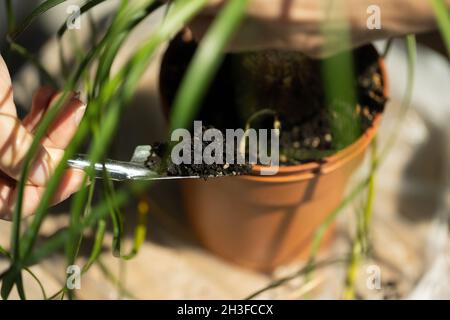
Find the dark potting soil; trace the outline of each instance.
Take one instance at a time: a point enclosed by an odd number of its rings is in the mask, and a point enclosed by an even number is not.
[[[336,142],[330,125],[335,118],[325,102],[324,84],[321,75],[322,60],[313,59],[297,52],[267,50],[263,51],[234,54],[227,54],[207,95],[196,119],[202,120],[205,125],[212,126],[220,130],[241,128],[245,128],[250,118],[263,110],[273,110],[277,117],[264,116],[251,123],[251,127],[272,129],[275,121],[280,125],[280,165],[291,165],[313,161],[318,161],[338,151]],[[353,109],[352,117],[359,121],[360,135],[372,126],[376,115],[383,111],[387,99],[384,94],[384,85],[377,53],[373,47],[365,46],[353,51],[353,58],[355,65],[355,91],[357,95],[357,102]],[[171,43],[164,57],[161,70],[160,85],[163,101],[167,109],[172,103],[176,92],[196,49],[197,45],[192,39],[180,34]]]
[[[167,143],[154,143],[152,146],[152,151],[146,163],[146,166],[155,171],[163,175],[172,176],[199,176],[205,179],[212,177],[245,175],[251,173],[252,169],[251,165],[247,163],[243,164],[230,164],[226,163],[222,164],[194,164],[194,140],[199,138],[193,137],[191,145],[191,164],[175,164],[171,161],[169,146]],[[210,143],[202,141],[202,150]],[[226,160],[226,153],[224,152],[222,156]],[[236,157],[236,152],[234,156]]]

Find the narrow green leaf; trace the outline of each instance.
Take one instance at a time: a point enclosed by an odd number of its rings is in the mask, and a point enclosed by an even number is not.
[[[411,104],[414,86],[415,74],[415,69],[417,57],[417,48],[416,39],[414,35],[408,35],[406,38],[407,59],[407,63],[406,86],[405,93],[398,113],[398,117],[402,122]],[[399,136],[401,125],[395,126],[386,143],[382,150],[380,151],[379,162],[383,160],[388,154],[391,149]]]
[[[24,266],[32,266],[61,248],[68,241],[70,234],[68,229],[64,229],[50,236],[48,240],[40,246],[34,249],[33,252],[24,259]],[[132,196],[141,194],[148,188],[151,183],[147,181],[144,182],[134,183],[116,193],[116,197],[112,200],[115,206],[123,206],[129,201]],[[92,209],[92,213],[85,218],[81,225],[76,226],[76,232],[80,235],[84,229],[94,226],[99,220],[104,219],[109,215],[109,204],[102,202]]]
[[[189,0],[188,2],[179,0],[173,11],[169,15],[165,21],[155,32],[145,45],[143,45],[123,68],[111,79],[104,85],[102,91],[97,98],[92,101],[87,111],[87,115],[81,123],[77,132],[71,143],[67,148],[59,166],[55,170],[52,178],[49,182],[40,203],[30,227],[28,228],[23,237],[24,244],[22,252],[22,256],[26,262],[34,244],[39,228],[45,215],[52,196],[65,169],[67,160],[72,157],[89,131],[90,126],[88,122],[90,110],[95,110],[100,106],[109,101],[117,92],[118,85],[126,79],[126,83],[121,94],[125,98],[116,104],[130,99],[140,78],[145,71],[145,67],[151,59],[157,48],[175,33],[179,31],[198,11],[202,9],[206,2],[205,0]],[[98,162],[102,155],[104,146],[100,140],[94,143],[90,153],[92,162]],[[92,57],[97,54],[102,48],[95,48],[86,58],[85,64],[89,63]],[[35,136],[40,137],[38,133],[49,128],[42,125],[48,125],[48,121],[52,121],[52,119],[46,120],[47,115]],[[84,72],[81,65],[74,77],[76,78]],[[23,176],[27,176],[27,171],[25,171]],[[21,207],[15,211],[21,212]],[[32,150],[29,152],[34,152],[37,150]],[[19,189],[23,188],[23,183]],[[24,182],[23,177],[20,181]]]
[[[37,276],[36,274],[31,271],[32,270],[28,268],[24,268],[25,271],[35,280],[38,285],[40,289],[44,300],[47,300],[47,296],[46,291],[43,285],[43,284]]]
[[[19,275],[16,282],[17,292],[18,290],[19,298],[22,300],[26,300],[26,296],[23,284],[23,280],[22,273],[19,273]]]
[[[147,232],[147,219],[145,214],[139,213],[139,217],[137,226],[136,226],[134,235],[133,246],[131,250],[128,254],[121,256],[126,260],[130,260],[132,259],[138,254],[141,247],[145,240]]]
[[[33,22],[33,21],[46,12],[56,6],[66,1],[67,0],[47,0],[41,4],[35,9],[32,12],[22,23],[19,27],[15,29],[13,33],[9,35],[13,39],[14,39],[29,27]]]
[[[25,59],[27,60],[38,69],[39,72],[42,76],[44,80],[54,88],[57,89],[60,87],[58,81],[53,77],[33,54],[32,54],[24,47],[15,42],[11,41],[13,42],[10,42],[10,47],[12,51],[17,53]]]
[[[15,16],[12,0],[5,0],[5,2],[7,17],[8,22],[7,25],[8,29],[8,33],[11,33],[15,27]]]
[[[355,112],[357,103],[356,82],[356,74],[354,68],[354,64],[352,51],[346,50],[327,58],[323,59],[321,65],[321,70],[325,93],[325,102],[330,114],[330,119],[329,119],[333,137],[333,149],[340,150],[348,146],[358,139],[361,133],[359,115]],[[339,37],[341,46],[345,48],[351,48],[350,29],[348,22],[342,21],[339,26],[339,31],[337,35],[328,30],[328,25],[323,26],[323,34],[326,40],[326,46],[333,45],[331,40],[328,40],[331,34],[334,37]]]
[[[93,249],[87,262],[83,267],[83,273],[87,272],[90,268],[97,260],[101,253],[104,238],[106,229],[106,220],[102,219],[98,222]]]
[[[80,15],[82,15],[90,10],[94,8],[98,5],[106,1],[107,0],[91,0],[86,3],[80,8]],[[59,37],[62,37],[67,30],[67,23],[64,23],[59,29],[57,33],[58,38]]]
[[[13,265],[8,269],[8,270],[4,272],[1,277],[2,279],[2,285],[1,289],[0,294],[3,300],[7,300],[20,274],[19,268]]]
[[[447,5],[444,0],[431,0],[432,5],[435,13],[438,25],[445,43],[449,56],[450,54],[450,12]]]
[[[112,246],[113,256],[120,258],[121,256],[121,245],[123,230],[123,220],[120,208],[115,205],[114,201],[111,200],[115,198],[114,192],[114,188],[113,184],[105,169],[104,171],[104,194],[109,207],[111,219],[113,223],[113,242]]]
[[[341,202],[336,209],[331,212],[317,229],[314,234],[313,240],[310,253],[308,265],[314,263],[316,257],[326,231],[335,220],[339,213],[351,203],[369,184],[371,180],[369,176],[355,186],[352,190]],[[402,121],[410,105],[414,80],[416,57],[416,41],[414,35],[408,35],[406,39],[408,62],[407,87],[400,111],[400,118]],[[379,167],[394,144],[398,135],[400,125],[395,128],[393,133],[389,136],[391,137],[384,148],[380,153],[376,159],[372,159],[371,164],[371,171],[375,171]]]
[[[194,118],[210,85],[211,82],[224,58],[224,51],[228,43],[235,32],[244,16],[248,0],[229,0],[224,8],[216,19],[199,45],[197,50],[182,82],[175,98],[171,118],[171,129],[182,128],[187,128]]]
[[[7,257],[10,257],[10,255],[8,251],[1,246],[0,247],[0,254]]]

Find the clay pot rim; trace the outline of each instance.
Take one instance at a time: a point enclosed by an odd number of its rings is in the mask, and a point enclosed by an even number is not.
[[[252,174],[243,176],[240,177],[246,180],[272,182],[285,182],[312,179],[318,175],[330,173],[336,170],[363,152],[376,134],[380,125],[382,117],[382,113],[380,113],[375,116],[372,126],[365,131],[357,141],[340,151],[328,157],[326,157],[320,161],[310,162],[303,164],[288,166],[280,166],[277,174],[273,175],[261,175],[261,170],[268,167],[258,165],[253,166]],[[380,67],[384,85],[384,93],[387,98],[389,95],[389,86],[384,59],[380,56],[378,60]]]

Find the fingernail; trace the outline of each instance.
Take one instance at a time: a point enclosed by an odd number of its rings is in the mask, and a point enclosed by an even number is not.
[[[78,108],[78,110],[76,111],[74,119],[75,121],[76,126],[78,126],[81,122],[84,116],[86,110],[86,106],[81,106],[83,107]]]

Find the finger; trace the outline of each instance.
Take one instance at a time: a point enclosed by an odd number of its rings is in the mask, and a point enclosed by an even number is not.
[[[23,123],[30,133],[34,133],[38,124],[41,120],[47,109],[52,99],[56,93],[54,89],[48,86],[43,87],[39,88],[33,97],[31,110],[23,120]]]
[[[67,199],[74,193],[80,189],[84,181],[84,172],[72,169],[67,171],[63,177],[57,190],[53,196],[51,204],[52,205],[59,203]],[[5,181],[0,178],[0,219],[11,220],[16,202],[17,194],[15,184]],[[24,217],[34,214],[40,202],[42,196],[45,190],[45,188],[28,185],[25,187],[24,192],[22,212]]]
[[[78,99],[78,94],[73,94],[62,108],[59,114],[47,132],[46,138],[43,142],[44,146],[54,148],[65,149],[71,141],[77,130],[80,123],[84,116],[86,109],[86,105]],[[56,95],[50,103],[50,107],[54,106],[61,95]]]
[[[17,180],[20,176],[27,153],[33,142],[34,137],[22,124],[18,118],[7,114],[0,113],[0,170],[5,173],[10,177]],[[39,186],[45,186],[54,166],[54,162],[47,150],[43,146],[39,146],[36,154],[31,163],[28,180],[33,184]]]
[[[76,132],[79,124],[83,118],[86,108],[85,104],[78,99],[78,94],[72,93],[67,102],[62,106],[61,110],[51,126],[42,142],[42,143],[47,149],[52,148],[57,148],[62,149],[66,148]],[[49,88],[41,88],[41,90],[36,93],[32,109],[31,111],[24,120],[25,127],[32,133],[34,133],[40,120],[48,109],[56,105],[57,101],[61,98],[61,94],[56,95],[52,94]]]
[[[11,80],[7,67],[2,57],[0,55],[0,170],[7,174],[10,178],[18,179],[27,152],[33,141],[33,137],[25,128],[17,117],[16,110],[13,99]],[[39,185],[44,185],[51,171],[52,165],[52,160],[50,156],[42,146],[38,151],[31,166],[29,181],[34,184]]]
[[[17,115],[15,107],[13,100],[13,96],[11,80],[9,72],[5,63],[3,59],[0,54],[0,113],[2,113],[16,117]]]

